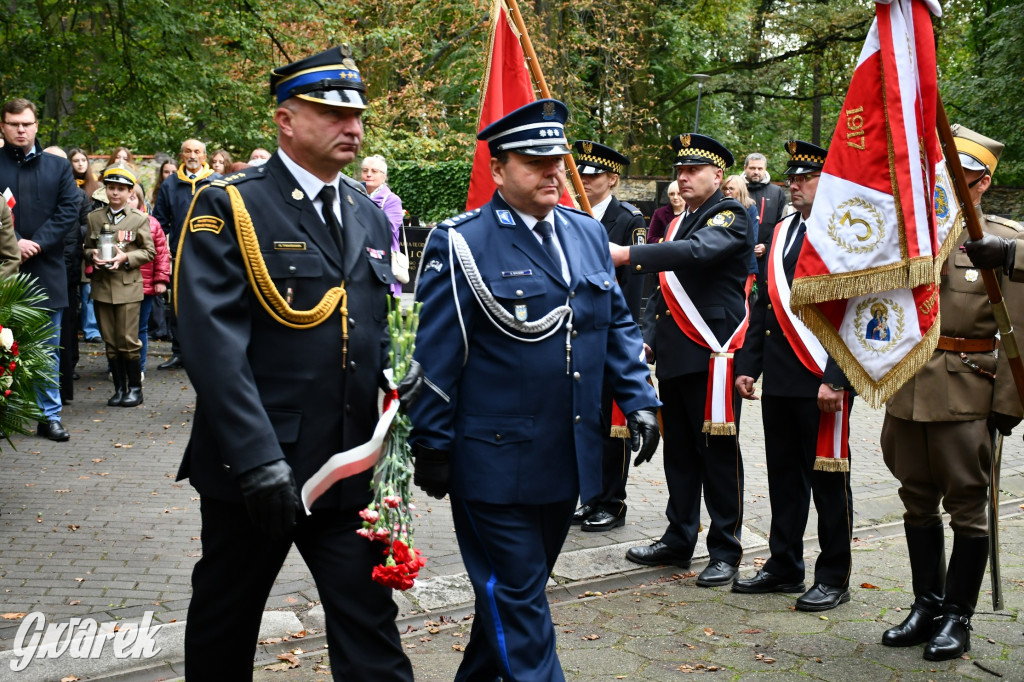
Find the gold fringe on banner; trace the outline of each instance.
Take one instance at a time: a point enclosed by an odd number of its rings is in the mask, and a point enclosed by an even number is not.
[[[914,288],[919,286],[937,283],[935,276],[935,261],[931,256],[912,259],[909,264],[909,288]]]
[[[830,472],[849,472],[850,468],[848,459],[842,458],[834,458],[816,457],[813,469],[817,471]]]
[[[908,276],[907,263],[902,262],[854,272],[817,275],[799,278],[793,282],[791,294],[791,307],[851,298],[862,295],[898,289],[907,288]]]
[[[735,436],[737,433],[735,423],[720,423],[707,420],[703,422],[702,432],[714,436]]]
[[[934,280],[936,284],[940,284],[941,272],[942,267],[949,255],[955,247],[965,226],[965,222],[962,211],[955,221],[943,244],[940,246],[938,254],[934,262]]]

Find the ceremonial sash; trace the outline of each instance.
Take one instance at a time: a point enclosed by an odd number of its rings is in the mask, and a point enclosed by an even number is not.
[[[799,224],[799,216],[780,224],[773,237],[767,271],[768,291],[773,310],[787,340],[802,365],[819,379],[823,377],[828,355],[821,343],[790,309],[791,292],[783,264],[785,244],[794,223]],[[849,391],[844,391],[842,409],[834,413],[821,412],[819,422],[814,469],[822,471],[849,471],[848,448],[849,413]]]
[[[725,343],[720,343],[700,314],[673,271],[663,271],[659,275],[663,297],[673,318],[680,329],[691,341],[711,351],[709,362],[709,374],[705,406],[705,415],[702,432],[712,435],[736,435],[736,429],[732,398],[734,354],[742,345],[749,323],[749,304],[745,303],[744,317]],[[670,225],[666,241],[673,241],[683,216],[679,216]],[[748,275],[745,290],[745,302],[754,276]]]

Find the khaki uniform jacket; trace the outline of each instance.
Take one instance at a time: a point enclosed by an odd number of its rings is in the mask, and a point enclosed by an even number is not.
[[[21,254],[18,240],[13,227],[13,215],[6,202],[0,199],[0,281],[18,273],[21,260]]]
[[[139,268],[144,263],[151,261],[155,256],[155,246],[151,235],[148,217],[138,210],[128,208],[126,217],[113,227],[118,233],[131,232],[128,240],[123,243],[118,241],[119,248],[126,253],[129,261],[115,270],[94,267],[91,277],[92,287],[91,297],[98,302],[118,304],[142,301],[144,296],[142,274]],[[105,207],[89,212],[87,230],[84,242],[86,262],[93,263],[93,254],[98,250],[98,238],[104,224],[110,222],[107,213],[108,209]]]
[[[1024,415],[1005,354],[1001,349],[996,353],[966,353],[966,359],[988,372],[996,373],[996,381],[975,372],[962,361],[960,352],[936,350],[925,366],[887,402],[887,412],[895,417],[918,422],[961,421],[986,419],[991,411],[1018,417]],[[994,338],[998,330],[980,271],[974,267],[966,253],[958,248],[969,238],[965,229],[945,264],[940,287],[940,321],[942,336],[976,339]],[[1024,286],[1012,283],[999,270],[997,271],[1011,321],[1024,323]],[[993,216],[987,216],[982,225],[984,232],[1007,238],[1020,238],[1024,229],[1016,223]]]

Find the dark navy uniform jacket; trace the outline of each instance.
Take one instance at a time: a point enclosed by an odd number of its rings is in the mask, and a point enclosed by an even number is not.
[[[299,487],[332,455],[368,441],[378,420],[378,391],[387,357],[387,301],[393,277],[390,266],[391,231],[386,218],[352,180],[342,176],[339,195],[345,239],[342,257],[317,211],[276,154],[264,166],[248,169],[200,190],[183,227],[175,284],[179,331],[188,374],[198,394],[192,434],[177,478],[189,478],[200,494],[223,500],[242,500],[236,476],[263,464],[285,458],[293,470]],[[313,309],[329,289],[345,282],[349,319],[347,363],[343,363],[342,320],[336,308],[319,326],[297,330],[273,318],[255,296],[240,252],[234,217],[225,184],[236,187],[245,201],[272,284],[283,297],[290,291],[294,310]],[[370,499],[370,471],[334,484],[313,507],[365,505]]]
[[[624,246],[646,244],[646,225],[641,211],[630,204],[612,197],[601,221],[607,231],[609,242]],[[633,276],[630,266],[624,265],[615,269],[615,275],[632,316],[639,324],[644,281],[644,276]]]
[[[414,441],[452,453],[451,496],[500,504],[540,504],[594,496],[601,491],[601,391],[604,378],[624,413],[660,405],[647,379],[649,371],[642,359],[642,340],[615,280],[605,229],[588,215],[559,206],[554,211],[555,227],[572,276],[569,284],[518,215],[497,194],[475,213],[445,222],[429,236],[423,255],[416,296],[423,304],[415,354],[428,383],[410,410]],[[450,228],[462,235],[471,249],[484,282],[504,309],[533,321],[567,302],[573,309],[571,363],[567,371],[565,327],[537,344],[508,338],[483,314],[458,263],[454,268],[449,256]],[[465,352],[456,298],[468,340],[468,359]]]
[[[637,273],[673,271],[719,342],[724,342],[735,329],[745,314],[745,284],[749,271],[749,257],[753,248],[749,236],[746,210],[735,200],[725,198],[719,189],[704,204],[681,223],[672,241],[630,248],[631,264]],[[707,373],[710,350],[690,340],[671,317],[659,287],[646,306],[644,330],[645,340],[656,353],[656,373],[660,380],[694,373]]]

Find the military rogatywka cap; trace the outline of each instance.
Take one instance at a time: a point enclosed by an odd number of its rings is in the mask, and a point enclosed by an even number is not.
[[[123,164],[113,164],[102,171],[102,181],[104,184],[109,183],[121,184],[133,187],[137,181],[135,174]]]
[[[989,174],[993,174],[1004,146],[1002,143],[975,132],[959,124],[953,124],[951,128],[961,164],[965,170],[987,170]]]
[[[790,140],[784,144],[784,148],[790,157],[784,175],[799,175],[821,171],[826,160],[827,150],[817,145],[799,140]]]
[[[704,165],[714,165],[724,170],[732,166],[734,162],[734,157],[724,146],[713,138],[695,133],[688,133],[676,136],[671,143],[677,154],[673,166]]]
[[[562,102],[552,99],[542,99],[522,106],[486,127],[478,133],[477,139],[488,143],[489,151],[493,157],[502,152],[510,151],[533,156],[559,156],[571,153],[564,132],[564,125],[568,116],[568,110]]]
[[[333,47],[323,52],[272,70],[270,77],[270,94],[276,95],[278,104],[292,97],[328,105],[364,110],[367,106],[364,86],[349,45]]]
[[[627,157],[607,146],[599,143],[587,140],[578,140],[573,145],[573,152],[577,167],[581,174],[598,174],[608,172],[621,174],[630,161]]]

